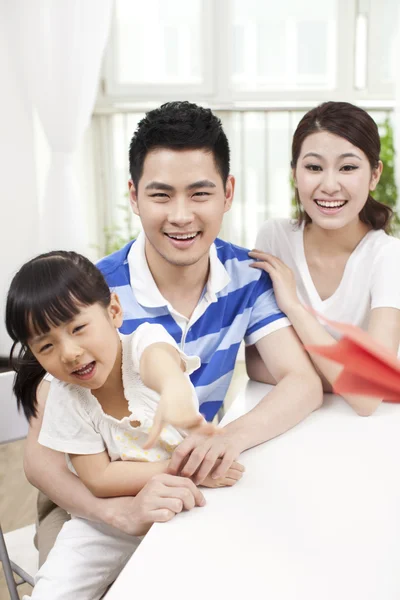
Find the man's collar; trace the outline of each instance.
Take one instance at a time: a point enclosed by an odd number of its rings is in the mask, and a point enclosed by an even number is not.
[[[149,268],[145,254],[145,235],[142,230],[136,240],[132,245],[127,257],[129,269],[131,286],[137,300],[142,306],[151,307],[169,306],[168,302],[161,293],[156,284]],[[210,302],[216,302],[218,293],[230,282],[230,277],[221,261],[219,260],[214,242],[209,250],[210,266],[210,271],[206,291]]]
[[[207,293],[208,293],[210,302],[217,302],[217,293],[219,292],[227,286],[231,280],[229,275],[221,261],[219,260],[215,243],[213,243],[210,248],[209,254],[210,262],[210,270],[207,285]]]
[[[141,231],[136,240],[132,245],[128,254],[128,262],[130,277],[130,283],[135,295],[136,299],[142,306],[151,307],[157,307],[169,305],[159,290],[150,271],[145,254],[145,233]]]

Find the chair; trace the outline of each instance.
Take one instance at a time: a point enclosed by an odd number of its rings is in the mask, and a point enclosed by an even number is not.
[[[38,553],[33,543],[35,526],[31,525],[3,534],[0,522],[0,560],[2,564],[11,600],[19,600],[17,586],[26,582],[33,586],[34,582],[33,578],[38,569]],[[2,417],[0,421],[0,444],[17,440],[25,437],[28,430],[28,424],[23,414],[18,412],[15,396],[12,391],[14,372],[0,373],[0,405]],[[17,582],[13,574],[18,576]]]

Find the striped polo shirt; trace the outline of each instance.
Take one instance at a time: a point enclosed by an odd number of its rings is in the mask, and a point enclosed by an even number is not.
[[[250,268],[249,264],[254,261],[248,257],[248,250],[234,245],[217,238],[210,248],[210,270],[208,280],[197,306],[189,319],[176,311],[160,292],[151,274],[145,255],[145,237],[142,231],[137,239],[116,252],[102,259],[97,265],[102,272],[111,290],[118,294],[124,313],[124,321],[120,331],[125,334],[130,334],[143,322],[162,324],[186,354],[200,356],[201,367],[190,376],[198,396],[200,410],[207,420],[212,420],[222,405],[231,380],[239,346],[244,338],[245,343],[251,345],[277,329],[290,325],[289,321],[277,306],[270,278],[264,271]]]

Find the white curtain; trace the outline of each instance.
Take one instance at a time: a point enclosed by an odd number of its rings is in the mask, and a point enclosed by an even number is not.
[[[113,0],[14,0],[16,39],[30,100],[40,119],[51,149],[51,162],[46,186],[41,223],[41,249],[72,249],[83,252],[87,250],[88,240],[85,190],[79,189],[74,168],[74,157],[90,119],[96,97],[103,54],[109,33],[113,4]]]

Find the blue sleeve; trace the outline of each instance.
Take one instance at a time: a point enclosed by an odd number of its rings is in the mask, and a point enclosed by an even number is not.
[[[262,338],[276,330],[291,325],[285,314],[281,312],[276,302],[271,279],[267,273],[261,271],[261,276],[255,285],[252,291],[252,310],[244,340],[247,345],[253,345]]]

